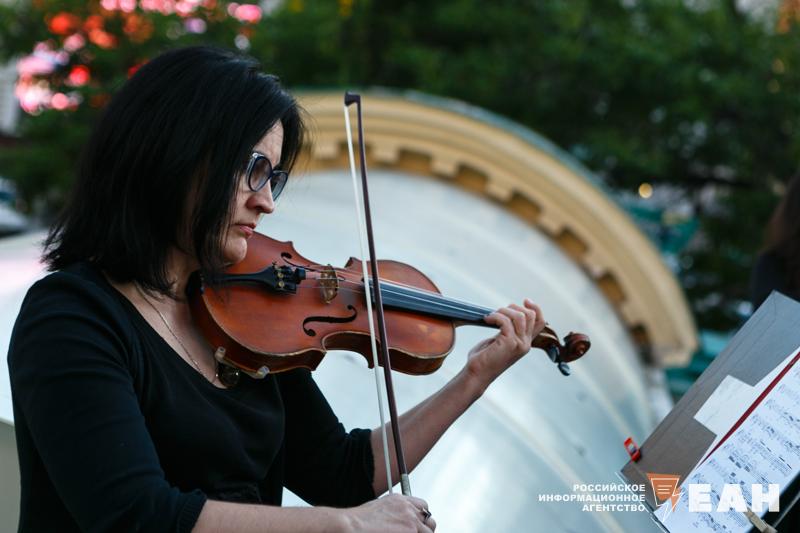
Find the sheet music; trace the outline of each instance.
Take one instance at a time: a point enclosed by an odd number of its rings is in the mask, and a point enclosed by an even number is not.
[[[752,507],[752,484],[762,484],[762,493],[768,493],[768,484],[779,484],[779,491],[783,491],[800,471],[800,362],[796,362],[733,434],[702,463],[691,472],[681,486],[681,496],[674,510],[669,512],[669,502],[655,513],[669,532],[679,533],[693,531],[735,533],[748,533],[752,525],[744,514],[733,510],[726,512],[717,512],[724,484],[730,484],[739,486],[747,506]],[[710,484],[711,512],[690,511],[688,498],[689,484]],[[758,515],[763,516],[769,508],[766,502]]]
[[[694,416],[695,419],[717,435],[702,457],[704,458],[720,441],[753,403],[794,357],[795,353],[793,350],[785,359],[753,386],[747,384],[733,376],[727,375]]]

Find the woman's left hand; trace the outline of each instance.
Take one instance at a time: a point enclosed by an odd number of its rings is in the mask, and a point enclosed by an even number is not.
[[[546,324],[540,308],[530,300],[526,298],[523,303],[525,307],[514,304],[499,309],[485,318],[486,323],[498,326],[500,330],[498,334],[482,341],[475,345],[469,353],[465,371],[480,384],[483,390],[501,374],[529,351],[533,340],[543,329]]]
[[[538,306],[526,298],[522,306],[512,304],[487,315],[485,322],[500,328],[499,334],[480,342],[470,351],[465,367],[441,389],[400,417],[400,433],[404,435],[406,465],[409,472],[418,464],[452,423],[483,393],[490,383],[529,351],[533,340],[545,327],[544,318]],[[388,425],[373,432],[371,436],[371,446],[375,463],[373,489],[377,495],[387,489],[381,442],[382,433],[390,431]],[[395,467],[393,478],[398,475]]]

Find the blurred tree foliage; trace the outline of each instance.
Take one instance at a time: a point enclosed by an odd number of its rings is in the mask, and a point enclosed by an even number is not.
[[[108,92],[125,79],[128,69],[167,47],[203,42],[232,46],[234,39],[291,86],[390,86],[457,98],[509,117],[537,131],[562,146],[619,191],[636,191],[642,182],[680,192],[671,202],[684,204],[700,223],[700,230],[680,255],[679,272],[701,327],[724,330],[735,327],[742,318],[751,264],[762,240],[763,228],[785,181],[799,169],[800,39],[793,12],[759,4],[757,12],[742,9],[736,0],[498,0],[483,2],[476,0],[410,0],[266,1],[277,9],[257,21],[240,21],[226,2],[205,1],[191,16],[205,20],[206,29],[199,34],[186,31],[187,16],[142,10],[143,0],[132,13],[104,10],[94,2],[67,0],[35,0],[24,7],[0,8],[0,49],[8,56],[30,52],[36,42],[49,41],[58,49],[66,36],[53,34],[49,16],[65,11],[85,18],[99,13],[116,43],[106,48],[91,41],[48,77],[56,86],[74,63],[86,63],[92,71],[92,81],[79,88],[85,102],[73,109],[25,116],[20,126],[21,147],[0,155],[1,172],[16,180],[25,198],[48,212],[60,203],[88,125]],[[130,29],[132,15],[149,29],[146,37]]]

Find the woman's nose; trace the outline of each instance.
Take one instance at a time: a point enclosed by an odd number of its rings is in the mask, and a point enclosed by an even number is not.
[[[247,203],[249,208],[255,209],[263,213],[273,213],[275,206],[271,191],[271,187],[268,185],[255,192],[251,192]]]

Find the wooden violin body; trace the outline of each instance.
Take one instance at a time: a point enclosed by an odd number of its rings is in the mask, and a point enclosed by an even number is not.
[[[328,350],[339,349],[362,353],[371,368],[370,347],[371,339],[363,278],[359,260],[352,258],[341,268],[317,264],[300,255],[290,242],[280,242],[255,232],[248,242],[248,251],[245,259],[228,270],[218,283],[209,286],[198,274],[193,278],[189,290],[190,304],[194,321],[215,350],[218,361],[237,367],[255,377],[299,367],[315,369]],[[430,279],[413,266],[390,260],[378,261],[391,369],[410,374],[429,374],[438,369],[455,344],[455,326],[465,324],[486,325],[481,318],[493,310],[443,297]],[[564,373],[565,363],[582,356],[590,347],[588,336],[573,333],[565,339],[566,349],[548,327],[533,342],[533,347],[544,349]]]

